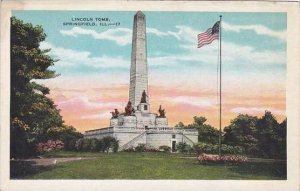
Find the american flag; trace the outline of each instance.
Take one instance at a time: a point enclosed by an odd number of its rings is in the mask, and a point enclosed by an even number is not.
[[[220,21],[217,21],[213,26],[213,27],[208,29],[206,32],[198,34],[198,48],[200,48],[205,45],[212,43],[214,40],[219,39],[219,35]]]

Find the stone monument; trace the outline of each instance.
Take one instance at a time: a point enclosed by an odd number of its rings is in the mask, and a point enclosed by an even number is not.
[[[168,121],[165,110],[160,106],[158,110],[159,114],[155,113],[151,113],[150,109],[148,89],[148,77],[146,31],[146,16],[139,10],[134,17],[132,40],[131,66],[130,71],[129,96],[129,100],[123,112],[116,109],[112,112],[111,111],[112,116],[110,120],[110,127],[97,129],[88,131],[85,132],[85,138],[102,138],[106,136],[112,136],[119,140],[120,145],[119,150],[123,150],[128,148],[137,146],[139,144],[145,144],[149,147],[159,148],[159,146],[170,146],[174,153],[177,142],[185,142],[190,145],[192,145],[198,141],[198,131],[194,129],[181,129],[173,128],[168,126]]]

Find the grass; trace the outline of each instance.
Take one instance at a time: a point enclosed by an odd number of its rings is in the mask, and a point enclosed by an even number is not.
[[[236,180],[240,179],[267,180],[282,180],[286,179],[286,161],[269,161],[257,159],[252,161],[234,165],[215,164],[211,165],[203,165],[198,163],[198,161],[192,158],[182,158],[182,154],[156,153],[86,153],[64,152],[48,153],[46,157],[96,157],[98,158],[75,161],[60,163],[56,165],[38,169],[28,174],[24,173],[18,177],[24,179],[198,179],[206,180],[215,179],[232,179]],[[16,168],[12,165],[11,169],[20,169],[20,166]]]

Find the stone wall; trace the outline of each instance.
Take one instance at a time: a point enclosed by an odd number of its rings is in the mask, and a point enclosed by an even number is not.
[[[139,144],[145,144],[152,147],[157,148],[163,145],[168,146],[172,148],[172,142],[175,142],[176,145],[180,142],[185,142],[192,146],[193,144],[198,142],[198,132],[194,130],[184,130],[164,127],[158,128],[153,128],[146,130],[144,128],[128,127],[113,127],[115,128],[109,127],[111,128],[105,128],[86,132],[85,138],[96,138],[100,139],[106,136],[110,136],[114,137],[119,140],[120,150],[126,149],[131,147],[135,147]]]

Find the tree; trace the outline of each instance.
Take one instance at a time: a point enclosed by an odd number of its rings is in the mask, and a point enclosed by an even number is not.
[[[65,146],[64,149],[67,150],[75,150],[75,145],[77,140],[81,138],[83,138],[83,134],[82,134],[76,130],[73,126],[64,125],[61,127],[57,127],[49,128],[47,131],[47,138],[49,138],[55,140],[59,140],[63,141]]]
[[[200,116],[201,117],[194,116],[194,123],[187,125],[186,128],[194,128],[198,129],[199,134],[198,139],[198,141],[208,143],[216,144],[218,143],[219,135],[219,131],[210,125],[204,123],[208,120],[204,117]]]
[[[239,114],[236,118],[232,120],[230,125],[224,128],[224,143],[229,145],[236,146],[240,146],[244,148],[246,154],[271,158],[286,158],[286,126],[287,120],[285,119],[280,125],[270,111],[265,111],[265,114],[260,118],[255,117],[247,115]]]
[[[258,144],[260,150],[260,154],[263,156],[269,157],[276,158],[280,157],[279,154],[278,135],[276,131],[277,129],[280,130],[279,125],[277,121],[270,111],[266,111],[265,112],[264,116],[258,120],[257,125],[257,131],[256,136],[259,141]]]
[[[11,58],[11,79],[10,122],[11,157],[26,157],[35,154],[35,145],[39,142],[45,142],[49,137],[49,129],[58,128],[62,128],[64,123],[59,111],[54,103],[47,95],[50,91],[49,88],[37,83],[36,80],[53,78],[58,76],[54,71],[49,69],[50,66],[53,66],[55,61],[47,53],[51,50],[41,50],[39,47],[40,43],[45,40],[46,36],[41,26],[33,26],[29,23],[25,23],[12,16],[11,21],[11,48],[10,52]]]
[[[278,127],[275,129],[275,133],[277,137],[276,136],[279,152],[279,157],[285,159],[286,159],[287,155],[286,150],[287,152],[287,119],[286,119],[280,123]]]
[[[117,152],[119,147],[119,141],[113,137],[109,136],[107,136],[101,139],[102,141],[102,148],[104,152],[105,150],[108,154],[110,148],[114,151],[112,152]]]
[[[185,126],[183,122],[179,122],[179,123],[175,125],[175,128],[184,128]]]
[[[250,116],[248,115],[241,114],[231,121],[230,125],[224,128],[224,139],[223,143],[226,144],[234,146],[242,146],[247,154],[254,154],[258,149],[258,141],[256,137],[255,138],[256,132],[256,125],[258,120],[257,117]]]

